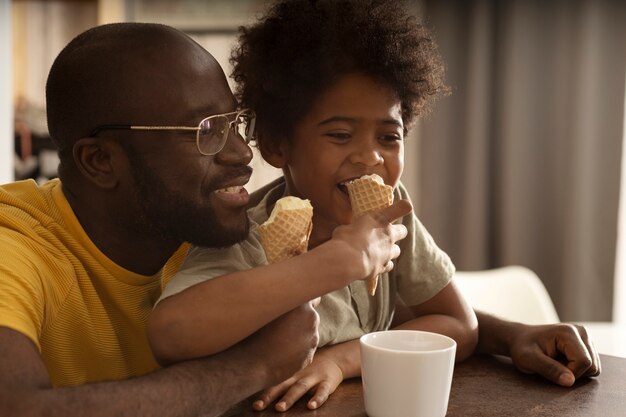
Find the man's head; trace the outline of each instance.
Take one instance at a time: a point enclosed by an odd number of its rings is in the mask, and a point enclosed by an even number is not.
[[[248,194],[240,189],[250,176],[250,150],[241,138],[230,133],[223,150],[211,157],[198,152],[196,130],[147,130],[105,129],[94,134],[94,129],[102,125],[180,126],[195,128],[207,116],[235,111],[237,105],[220,66],[210,54],[185,34],[167,26],[155,24],[123,23],[95,27],[83,33],[70,42],[55,60],[49,75],[46,90],[49,132],[59,149],[61,161],[59,173],[65,188],[75,199],[105,201],[107,220],[141,235],[172,241],[186,241],[207,246],[227,245],[244,237],[247,232],[245,209]]]

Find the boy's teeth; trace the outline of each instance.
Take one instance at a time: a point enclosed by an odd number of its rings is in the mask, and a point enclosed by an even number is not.
[[[240,186],[233,186],[225,188],[216,190],[216,192],[225,193],[239,193],[242,189],[244,187]]]

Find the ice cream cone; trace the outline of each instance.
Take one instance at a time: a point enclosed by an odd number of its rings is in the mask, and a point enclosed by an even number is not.
[[[352,181],[346,184],[351,203],[353,214],[355,218],[384,208],[390,206],[393,202],[393,187],[386,185],[380,176],[374,174],[372,175],[367,175]],[[367,279],[368,290],[369,294],[373,296],[376,290],[378,281],[378,276]]]
[[[352,181],[346,184],[348,191],[351,203],[353,215],[357,217],[376,211],[389,206],[393,203],[393,187],[385,185],[381,177],[375,174],[371,175],[367,175]]]
[[[282,198],[277,201],[273,210],[267,221],[258,227],[259,237],[269,263],[274,263],[282,261],[307,251],[308,241],[312,227],[312,213],[313,209],[309,201],[300,199],[296,197],[289,196]]]

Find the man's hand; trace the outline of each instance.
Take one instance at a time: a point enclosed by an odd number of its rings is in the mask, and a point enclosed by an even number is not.
[[[510,345],[510,356],[517,368],[523,372],[540,374],[554,383],[567,387],[572,386],[576,379],[600,375],[601,367],[599,356],[584,327],[579,325],[560,323],[562,324],[532,326],[528,325],[519,325],[511,340]]]
[[[59,389],[53,388],[47,370],[36,346],[25,336],[11,329],[0,327],[0,416],[32,417],[44,415],[69,417],[89,415],[95,417],[124,416],[217,416],[244,399],[266,387],[284,380],[311,362],[318,340],[317,326],[319,319],[310,301],[283,315],[240,343],[219,354],[206,358],[181,362],[144,376],[117,381],[95,383]]]
[[[281,383],[263,391],[253,405],[254,410],[261,411],[265,409],[280,397],[280,399],[275,406],[276,410],[282,412],[289,410],[293,405],[297,401],[309,392],[313,393],[307,404],[308,409],[316,409],[323,405],[329,397],[343,380],[343,374],[339,366],[332,358],[326,357],[322,354],[316,354],[311,364]]]
[[[413,210],[409,200],[399,200],[389,207],[368,215],[360,216],[353,224],[336,227],[332,236],[333,240],[345,242],[357,254],[349,259],[362,259],[362,263],[358,266],[362,268],[361,275],[363,279],[377,276],[393,269],[393,260],[400,255],[400,249],[396,242],[407,236],[407,228],[401,224],[391,224],[396,220],[408,214]]]
[[[317,299],[311,302],[306,303],[283,315],[268,324],[242,342],[236,349],[245,350],[251,356],[250,360],[256,363],[266,364],[269,376],[268,385],[277,383],[284,380],[311,363],[318,341],[318,330],[319,316],[313,307],[320,301]]]

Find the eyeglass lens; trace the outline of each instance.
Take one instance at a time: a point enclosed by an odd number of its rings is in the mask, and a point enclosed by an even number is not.
[[[220,151],[228,138],[228,133],[231,122],[227,116],[221,115],[209,117],[201,121],[198,133],[198,145],[202,153],[207,154],[214,154]],[[246,141],[246,143],[250,141],[253,133],[253,116],[245,112],[237,115],[235,120],[232,121],[233,131]]]

